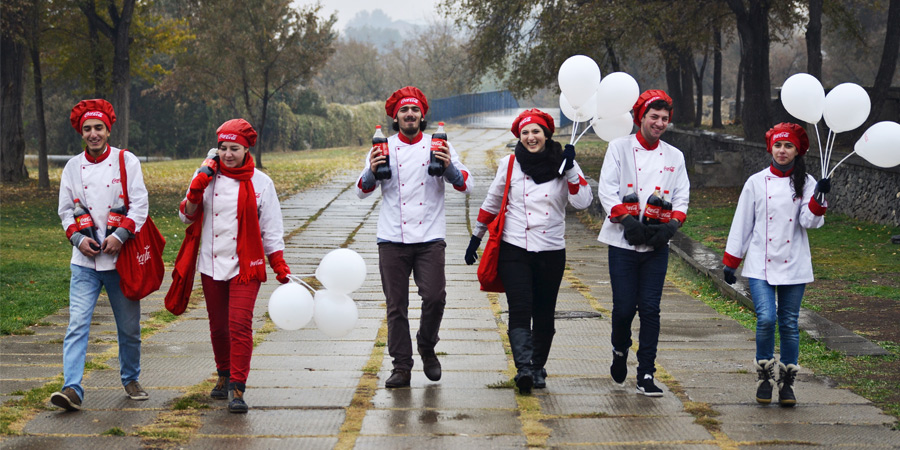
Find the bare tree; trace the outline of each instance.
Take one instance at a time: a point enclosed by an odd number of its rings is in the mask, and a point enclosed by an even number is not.
[[[4,0],[0,5],[0,85],[0,147],[0,182],[18,182],[28,178],[27,170],[24,164],[24,156],[25,146],[23,124],[24,82],[26,62],[26,46],[24,36],[24,26],[27,16],[27,2],[19,0]]]

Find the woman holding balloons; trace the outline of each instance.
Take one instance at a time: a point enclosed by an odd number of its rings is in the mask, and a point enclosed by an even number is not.
[[[209,318],[211,339],[219,379],[209,395],[216,399],[229,399],[228,410],[233,413],[246,413],[249,408],[243,399],[253,346],[252,337],[253,310],[261,283],[266,281],[265,256],[281,284],[287,282],[290,270],[284,260],[283,222],[278,197],[271,178],[257,170],[249,150],[256,142],[257,133],[245,119],[232,119],[222,124],[216,132],[218,148],[212,149],[200,169],[195,173],[185,198],[180,205],[180,218],[190,225],[176,265],[187,264],[194,255],[182,254],[185,248],[192,248],[187,241],[193,239],[201,239],[198,264]],[[200,231],[192,230],[198,223],[201,227]]]
[[[792,123],[779,123],[766,133],[767,150],[773,157],[771,165],[750,177],[743,187],[728,238],[723,262],[726,282],[732,285],[736,280],[735,270],[744,261],[743,275],[747,277],[757,317],[755,368],[758,376],[756,397],[757,403],[770,404],[776,381],[779,386],[779,404],[791,408],[797,403],[793,388],[798,371],[799,341],[798,319],[800,307],[806,284],[813,281],[813,275],[807,229],[822,227],[827,206],[824,197],[830,190],[830,180],[825,178],[816,183],[814,178],[807,173],[804,156],[809,148],[809,140],[803,127]],[[780,332],[780,362],[774,358],[775,329],[776,323]]]
[[[519,139],[514,154],[500,160],[498,170],[480,210],[475,228],[465,255],[466,264],[472,265],[477,258],[477,250],[489,224],[499,214],[507,182],[509,187],[505,220],[499,250],[498,273],[505,289],[509,308],[508,336],[517,372],[514,380],[521,394],[531,393],[531,387],[544,388],[546,375],[544,368],[555,332],[554,317],[557,296],[565,265],[565,208],[567,203],[580,210],[591,205],[593,195],[575,159],[575,148],[571,145],[562,146],[551,138],[555,129],[553,117],[537,109],[531,109],[520,114],[512,124],[511,131]],[[562,164],[565,170],[561,175],[558,170]],[[511,165],[511,176],[506,179]]]

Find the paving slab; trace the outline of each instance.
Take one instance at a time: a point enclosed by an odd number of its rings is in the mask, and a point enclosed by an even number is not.
[[[45,450],[49,449],[60,450],[81,450],[90,448],[99,449],[137,449],[142,447],[141,438],[134,436],[97,436],[93,437],[77,436],[17,436],[0,441],[0,447],[6,450]]]
[[[399,450],[418,450],[439,448],[445,450],[456,450],[489,449],[504,450],[521,449],[527,447],[527,442],[524,436],[489,435],[483,436],[460,436],[426,435],[424,436],[361,436],[356,440],[354,448],[362,450],[379,450],[389,448]]]
[[[894,423],[894,418],[883,413],[880,409],[870,405],[848,405],[844,404],[830,405],[807,403],[800,403],[794,408],[783,408],[775,404],[764,406],[747,407],[743,405],[716,405],[714,409],[722,414],[716,419],[732,423],[773,424],[794,423],[800,421],[807,424],[890,425]]]
[[[202,416],[203,424],[197,432],[202,435],[232,435],[250,437],[256,436],[263,437],[284,436],[301,437],[305,436],[318,437],[330,435],[337,436],[345,416],[344,409],[275,409],[271,410],[259,409],[253,409],[247,414],[231,414],[224,409],[204,412]]]
[[[441,383],[436,383],[420,388],[396,389],[378,389],[371,401],[375,408],[386,409],[470,409],[474,408],[493,409],[513,409],[517,408],[514,392],[510,389],[493,389],[482,386],[478,387],[474,386],[467,389],[461,388],[450,388]]]
[[[683,411],[683,404],[675,397],[670,395],[659,398],[651,398],[635,393],[633,389],[590,394],[573,394],[545,393],[541,390],[535,390],[535,397],[540,401],[542,413],[547,415],[592,414],[596,413],[614,416],[668,416],[687,415]]]
[[[254,348],[253,353],[254,357],[265,355],[277,355],[294,357],[311,356],[346,355],[347,356],[370,356],[375,342],[370,341],[283,341],[277,340],[277,336],[273,336],[271,340],[267,340]]]
[[[246,402],[254,408],[277,408],[281,407],[294,408],[320,407],[329,408],[337,408],[349,406],[354,395],[356,388],[260,388],[248,389],[244,396]]]
[[[27,423],[23,431],[28,434],[69,434],[84,435],[88,434],[99,435],[115,427],[119,428],[127,434],[138,432],[138,428],[152,423],[159,411],[145,410],[110,411],[104,410],[99,411],[87,410],[69,412],[57,409],[40,413],[33,419]]]
[[[153,389],[148,391],[149,399],[142,401],[131,400],[122,387],[101,389],[95,388],[85,388],[84,401],[82,406],[84,410],[92,410],[96,411],[103,410],[149,410],[154,409],[159,410],[168,408],[173,400],[183,395],[184,391],[171,389]],[[45,405],[51,408],[57,408],[47,401]]]
[[[361,371],[320,370],[286,370],[252,369],[249,374],[247,382],[248,388],[278,387],[311,388],[341,388],[354,387],[358,385]]]
[[[422,410],[398,409],[382,410],[368,410],[362,425],[360,435],[458,435],[462,434],[470,436],[491,435],[515,435],[521,433],[521,425],[516,411],[510,410],[467,409],[463,410]]]
[[[891,445],[897,448],[900,437],[900,432],[880,425],[807,424],[801,423],[766,424],[766,425],[742,423],[722,423],[721,430],[730,438],[737,441],[751,442],[756,441],[781,441],[833,447],[841,446],[852,447],[878,446]]]
[[[709,440],[713,438],[705,428],[695,424],[693,416],[681,416],[677,417],[628,417],[551,419],[541,422],[553,431],[547,443],[551,445],[590,443],[616,443],[639,442],[645,445],[654,443],[665,444],[669,443],[676,444],[680,441],[698,441]]]
[[[296,449],[311,450],[320,450],[333,449],[339,438],[318,437],[296,438],[245,437],[196,437],[188,443],[178,447],[187,450],[292,450]]]

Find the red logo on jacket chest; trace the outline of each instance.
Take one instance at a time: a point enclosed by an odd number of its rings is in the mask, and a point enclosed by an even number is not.
[[[668,167],[669,166],[664,166],[664,171],[670,172],[674,173],[675,169],[675,167],[674,166]]]
[[[121,181],[121,179],[119,178],[115,178],[112,180],[112,184],[119,184]]]

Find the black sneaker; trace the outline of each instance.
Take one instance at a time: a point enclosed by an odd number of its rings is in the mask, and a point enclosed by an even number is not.
[[[433,349],[427,350],[420,347],[419,346],[418,351],[421,357],[423,365],[423,370],[427,378],[432,381],[440,381],[442,373],[440,362]]]
[[[653,376],[649,374],[644,374],[643,378],[639,378],[637,382],[636,392],[644,395],[650,397],[663,397],[663,392],[660,388],[655,385]]]
[[[614,381],[621,386],[624,385],[627,375],[627,348],[623,353],[613,349],[612,353],[613,353],[612,363],[610,367],[610,373]]]
[[[546,388],[546,381],[547,373],[544,368],[536,369],[533,368],[532,371],[534,382],[533,387],[537,389],[542,389]]]
[[[230,383],[230,388],[228,394],[229,403],[227,407],[228,411],[231,413],[243,414],[248,412],[249,407],[243,399],[244,391],[240,389],[240,386],[237,386],[237,383]]]
[[[131,400],[143,401],[149,399],[149,395],[142,387],[137,380],[133,380],[126,385],[125,384],[124,389]]]
[[[50,402],[54,405],[64,409],[67,411],[76,411],[81,410],[81,405],[82,401],[75,390],[72,388],[66,388],[61,391],[53,393],[50,398]]]
[[[411,375],[410,370],[394,368],[391,375],[385,382],[385,387],[387,388],[410,387]]]

